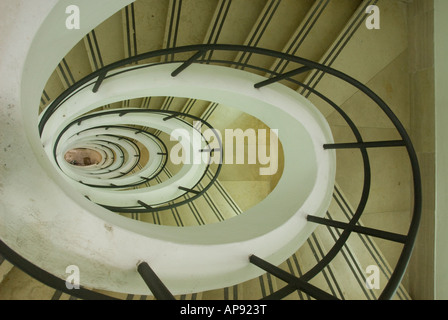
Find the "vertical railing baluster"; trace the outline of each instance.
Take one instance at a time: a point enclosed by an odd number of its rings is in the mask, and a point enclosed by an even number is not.
[[[175,298],[168,289],[163,283],[160,279],[150,267],[147,262],[139,262],[137,269],[138,271],[156,299],[161,300],[175,300]]]
[[[186,61],[174,71],[172,72],[171,76],[174,77],[175,77],[188,67],[202,56],[208,51],[204,50],[200,50],[189,59]]]
[[[107,71],[102,72],[100,75],[99,75],[97,80],[92,90],[92,92],[96,93],[98,90],[100,86],[105,78],[107,74]]]

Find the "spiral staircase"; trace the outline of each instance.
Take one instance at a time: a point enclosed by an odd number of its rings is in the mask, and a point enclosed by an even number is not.
[[[375,0],[164,0],[78,1],[80,29],[67,27],[69,1],[43,0],[17,6],[9,4],[12,14],[30,23],[14,27],[23,31],[26,41],[17,47],[17,63],[24,68],[18,83],[21,105],[10,105],[2,111],[1,222],[0,299],[126,299],[237,300],[278,299],[299,300],[322,299],[367,300],[384,299],[411,300],[406,270],[415,242],[421,211],[421,183],[417,158],[409,135],[408,84],[403,81],[408,71],[407,1]],[[270,133],[239,145],[246,159],[250,150],[257,150],[269,160],[238,164],[237,154],[227,156],[229,137],[219,133],[238,130]],[[81,288],[69,289],[66,285],[68,265],[79,266]],[[368,28],[366,23],[372,4],[381,10],[381,29]],[[191,148],[191,161],[175,163],[173,152],[180,142],[184,153]],[[69,152],[90,152],[86,163],[66,159]],[[372,265],[378,274],[377,286],[369,286]]]

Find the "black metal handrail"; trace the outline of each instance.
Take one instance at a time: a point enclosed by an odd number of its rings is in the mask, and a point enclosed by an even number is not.
[[[364,166],[364,178],[361,199],[351,220],[346,224],[337,224],[343,231],[338,240],[325,256],[312,268],[300,278],[292,278],[283,274],[259,258],[251,255],[249,262],[262,266],[266,271],[283,275],[288,284],[267,298],[281,299],[296,289],[307,290],[306,283],[325,268],[341,249],[352,232],[368,232],[361,228],[356,225],[365,209],[369,196],[371,180],[371,170],[367,149],[371,147],[405,147],[411,164],[414,197],[411,222],[407,234],[391,236],[388,240],[403,243],[403,249],[393,272],[386,286],[380,295],[379,299],[391,299],[400,283],[410,259],[411,254],[414,247],[420,221],[422,201],[421,196],[421,180],[418,160],[410,138],[401,122],[383,100],[363,84],[344,73],[327,66],[296,56],[261,48],[236,45],[224,45],[210,44],[179,47],[158,50],[134,56],[111,64],[90,74],[65,91],[45,110],[39,125],[39,133],[42,134],[46,123],[56,109],[67,99],[77,91],[87,86],[93,86],[93,92],[100,90],[102,82],[114,75],[111,71],[134,64],[146,59],[191,52],[191,58],[181,61],[169,61],[132,67],[125,70],[118,70],[117,74],[134,70],[140,68],[146,68],[160,64],[177,63],[182,63],[177,69],[173,71],[172,76],[176,76],[187,69],[192,63],[225,63],[229,66],[243,65],[248,70],[262,71],[269,75],[268,79],[262,82],[254,84],[255,89],[283,80],[300,86],[324,101],[336,110],[349,126],[356,138],[356,143],[350,144],[346,143],[322,146],[326,149],[347,148],[356,148],[360,150]],[[365,142],[356,126],[347,114],[333,101],[315,89],[292,78],[296,75],[311,70],[316,70],[344,81],[357,89],[373,101],[392,122],[400,136],[402,140],[392,142],[388,141],[375,141]],[[298,68],[284,74],[278,73],[262,67],[233,61],[206,59],[201,58],[208,52],[217,52],[220,51],[230,51],[236,53],[250,53],[279,59],[300,65]],[[383,231],[374,229],[368,229],[375,236],[384,235]],[[315,223],[329,224],[328,221],[310,218],[310,222]]]

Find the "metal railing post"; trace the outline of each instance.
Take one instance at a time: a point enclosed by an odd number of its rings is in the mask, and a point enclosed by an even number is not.
[[[160,279],[150,267],[147,262],[142,261],[138,264],[137,269],[139,273],[157,300],[175,300],[175,298],[168,289],[163,283]]]

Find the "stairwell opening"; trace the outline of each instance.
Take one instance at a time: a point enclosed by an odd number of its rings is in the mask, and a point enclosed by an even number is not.
[[[76,129],[65,143],[72,145],[94,144],[98,150],[113,143],[133,143],[134,150],[115,149],[108,158],[105,149],[101,153],[92,149],[79,147],[70,149],[63,155],[66,162],[77,167],[88,167],[95,163],[99,170],[90,172],[87,178],[81,178],[76,171],[68,176],[83,187],[104,188],[126,191],[150,190],[164,184],[175,178],[188,163],[177,158],[194,152],[193,148],[187,153],[175,135],[153,128],[150,120],[139,124],[126,120],[124,107],[142,110],[178,112],[177,118],[191,125],[191,132],[185,133],[193,137],[196,130],[207,137],[207,145],[202,151],[212,150],[208,171],[201,178],[194,189],[201,191],[209,184],[213,186],[194,201],[178,206],[174,205],[183,199],[170,202],[170,206],[151,212],[140,212],[127,206],[123,212],[117,207],[108,209],[120,215],[140,222],[161,225],[183,227],[218,223],[239,215],[265,199],[276,187],[283,173],[284,162],[283,147],[278,138],[278,128],[270,128],[261,120],[240,110],[207,100],[162,96],[151,96],[119,101],[99,107],[80,115],[72,125]],[[152,160],[166,153],[166,158],[158,173],[150,177],[145,170]],[[164,149],[160,150],[151,149],[144,140],[149,135],[159,140]],[[102,115],[106,116],[112,113],[115,117],[106,125],[99,122]],[[119,181],[129,179],[133,176],[141,177],[137,183],[123,184]],[[128,170],[123,169],[125,162],[136,158],[134,165]],[[212,129],[200,123],[198,119],[206,120],[212,124]],[[120,174],[112,175],[114,162],[122,162],[114,169]],[[185,112],[199,118],[190,118],[181,113]],[[183,198],[190,199],[194,194],[185,194]],[[220,173],[217,181],[213,181],[216,172]],[[101,166],[108,168],[108,172],[101,170]],[[89,200],[95,202],[94,198],[89,195]],[[106,162],[107,158],[114,160]],[[88,123],[90,117],[92,121]]]
[[[66,152],[64,156],[65,160],[69,163],[76,166],[89,166],[98,164],[102,161],[102,157],[100,153],[92,149],[86,148],[75,148]]]

